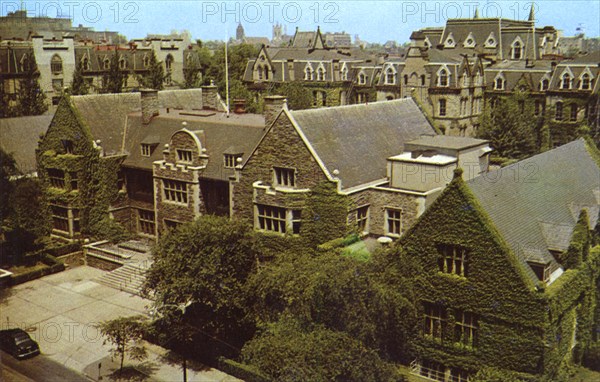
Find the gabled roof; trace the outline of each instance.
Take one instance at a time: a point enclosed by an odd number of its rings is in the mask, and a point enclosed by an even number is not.
[[[556,269],[560,266],[549,250],[560,250],[567,247],[572,232],[582,208],[587,208],[590,214],[598,211],[599,200],[596,195],[600,186],[600,164],[594,160],[586,143],[582,138],[563,146],[467,181],[469,187],[511,249],[520,260],[526,272],[534,283],[538,279],[527,264],[528,260],[549,264],[551,269]],[[592,224],[597,224],[597,217],[593,217]],[[578,209],[574,214],[573,207]]]
[[[71,101],[89,127],[94,140],[101,140],[104,151],[107,155],[122,153],[128,115],[129,113],[141,110],[141,93],[121,93],[119,94],[107,94],[76,96],[71,96]],[[162,107],[194,109],[202,109],[202,89],[189,89],[187,90],[171,90],[158,92],[159,104]]]
[[[337,170],[344,190],[386,178],[386,162],[388,157],[402,153],[405,142],[418,138],[422,135],[434,135],[435,132],[412,98],[398,100],[378,102],[374,103],[307,110],[291,111],[289,112],[298,129],[302,132],[330,174]]]
[[[14,118],[0,119],[0,148],[7,153],[12,155],[16,162],[18,170],[23,174],[27,174],[35,172],[37,167],[35,152],[38,146],[38,142],[40,135],[46,132],[54,115],[42,115],[40,116],[35,116]]]

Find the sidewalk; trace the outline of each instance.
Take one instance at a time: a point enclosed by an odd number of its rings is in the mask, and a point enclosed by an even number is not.
[[[103,381],[110,381],[109,375],[118,369],[118,363],[110,361],[110,345],[103,345],[103,339],[96,327],[97,323],[123,316],[147,314],[146,306],[151,305],[149,300],[99,284],[93,280],[98,278],[106,272],[87,266],[79,266],[65,271],[15,286],[9,290],[8,296],[0,302],[0,321],[2,328],[11,327],[20,327],[28,330],[31,336],[39,343],[42,355],[93,380],[99,380],[98,364],[101,363],[100,375]],[[165,357],[167,350],[148,343],[149,358],[143,362],[134,364],[141,373],[140,379],[129,380],[154,381],[183,381],[183,374],[180,366],[169,364]],[[188,371],[188,381],[240,381],[217,370],[200,366]]]

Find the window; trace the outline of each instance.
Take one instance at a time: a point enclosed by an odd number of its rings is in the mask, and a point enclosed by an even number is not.
[[[542,80],[540,84],[540,90],[543,91],[548,90],[549,86],[549,79],[546,78]]]
[[[441,340],[446,329],[446,311],[444,307],[438,304],[428,303],[424,303],[424,318],[423,335],[428,336],[432,338]]]
[[[146,55],[144,55],[143,60],[143,65],[144,67],[148,67],[150,62],[150,60],[148,56]]]
[[[173,230],[178,228],[182,223],[180,222],[168,219],[164,219],[164,227],[168,230]]]
[[[119,67],[121,70],[125,70],[127,67],[127,61],[123,58],[122,57],[119,61]]]
[[[475,76],[475,85],[477,86],[481,86],[482,84],[482,77],[480,72],[478,71]]]
[[[402,209],[395,209],[387,208],[386,211],[386,234],[393,235],[400,235],[402,232]]]
[[[455,312],[454,341],[471,347],[476,347],[477,342],[478,320],[476,315],[472,313],[463,311],[457,311]]]
[[[257,205],[258,227],[262,230],[275,232],[282,233],[286,233],[286,209],[284,208],[264,205]]]
[[[295,187],[295,169],[278,167],[274,167],[274,184],[278,186],[291,187]]]
[[[504,79],[501,77],[497,77],[495,80],[495,90],[504,90]]]
[[[51,206],[53,224],[53,228],[65,232],[69,232],[69,226],[68,209],[63,207],[57,206]]]
[[[305,68],[304,79],[306,81],[312,81],[314,78],[314,72],[312,68],[313,67],[308,66]]]
[[[82,67],[83,71],[89,71],[90,69],[89,59],[86,57],[85,56],[82,60]]]
[[[343,81],[347,81],[348,79],[348,70],[346,66],[344,65],[341,70],[341,80]]]
[[[238,162],[238,158],[240,159],[242,158],[242,154],[224,154],[224,167],[227,168],[234,168],[237,166]]]
[[[462,86],[465,87],[469,87],[470,85],[470,79],[468,74],[466,71],[463,73],[462,82]]]
[[[535,100],[534,105],[534,115],[537,116],[541,113],[542,107],[542,101],[538,100]]]
[[[562,102],[557,102],[556,105],[555,116],[555,120],[558,121],[562,121],[563,119],[563,106]]]
[[[259,65],[257,69],[257,74],[258,80],[262,80],[263,78],[263,71],[262,66]]]
[[[148,210],[138,209],[138,226],[139,232],[145,234],[155,236],[155,214],[153,210]]]
[[[446,101],[445,99],[441,99],[438,101],[439,105],[439,116],[446,116]]]
[[[420,78],[421,82],[420,80],[421,86],[425,86],[425,83],[426,79],[425,75],[421,75]]]
[[[106,71],[107,70],[110,68],[110,60],[107,58],[105,58],[103,62],[103,67]]]
[[[64,189],[65,187],[65,175],[64,171],[56,169],[49,169],[47,170],[48,174],[48,177],[50,184],[52,187]]]
[[[177,153],[177,157],[179,162],[192,163],[193,161],[193,155],[192,150],[181,149],[177,149],[176,151]]]
[[[358,208],[356,211],[356,224],[358,232],[368,232],[369,205]]]
[[[512,59],[517,60],[521,59],[522,53],[522,46],[520,42],[519,41],[515,41],[513,44],[512,49]]]
[[[291,214],[292,232],[294,234],[300,234],[301,222],[301,210],[291,210]]]
[[[404,85],[408,85],[409,80],[409,76],[405,74],[403,77],[404,83]]]
[[[570,107],[570,121],[572,122],[576,122],[578,118],[578,106],[575,104],[571,104]]]
[[[263,69],[265,80],[268,80],[269,78],[269,71],[270,71],[269,67],[265,65],[263,68]]]
[[[365,85],[367,82],[367,76],[362,72],[360,72],[358,78],[358,83],[361,85]]]
[[[528,262],[528,264],[536,275],[539,280],[545,282],[550,278],[550,267],[544,264],[541,264],[532,262]]]
[[[572,83],[571,76],[568,74],[570,73],[564,73],[561,78],[561,89],[571,89],[571,81]]]
[[[163,179],[163,185],[165,200],[182,204],[188,204],[188,199],[187,184],[184,182],[172,180]]]
[[[58,55],[54,55],[51,59],[51,70],[52,74],[61,74],[63,71],[62,59]]]
[[[463,247],[452,245],[440,245],[438,248],[439,259],[438,257],[438,266],[440,272],[454,274],[466,277],[468,275],[467,250]]]
[[[449,79],[448,71],[445,69],[443,69],[439,72],[438,77],[438,85],[444,87],[448,86],[448,77]]]
[[[65,154],[73,154],[74,152],[73,146],[73,142],[70,140],[63,139],[62,141],[61,139],[61,143],[63,147]]]
[[[581,82],[580,89],[583,90],[589,90],[591,87],[591,82],[590,77],[588,73],[584,73],[581,77]]]
[[[78,173],[76,172],[69,172],[70,182],[70,186],[71,190],[77,190],[78,188]]]
[[[317,80],[320,81],[325,81],[325,77],[326,73],[324,68],[323,67],[319,67],[317,71]]]
[[[150,157],[152,153],[152,145],[142,143],[141,146],[141,155],[145,157]]]
[[[169,54],[166,58],[165,61],[165,67],[167,72],[171,72],[172,70],[172,65],[174,61],[174,60],[173,56]]]
[[[390,67],[386,70],[385,83],[386,84],[391,85],[395,84],[395,74],[392,68]]]

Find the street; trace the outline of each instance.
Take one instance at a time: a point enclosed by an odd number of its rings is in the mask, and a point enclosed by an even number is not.
[[[90,382],[87,378],[69,369],[47,357],[42,354],[26,360],[18,360],[0,350],[0,361],[2,373],[0,380],[7,382],[43,381],[48,382]]]

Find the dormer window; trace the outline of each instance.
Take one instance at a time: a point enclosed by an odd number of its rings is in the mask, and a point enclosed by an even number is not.
[[[396,81],[395,72],[393,68],[391,66],[386,69],[385,80],[385,84],[388,85],[394,85]]]
[[[587,73],[583,73],[580,80],[580,89],[583,90],[589,90],[591,89],[592,81],[590,75]]]
[[[310,81],[314,80],[314,72],[313,68],[309,65],[308,64],[305,68],[304,73],[304,80],[306,81]]]
[[[193,159],[193,154],[192,150],[184,149],[177,149],[176,152],[177,152],[177,156],[178,162],[188,163],[192,163]]]
[[[224,154],[224,167],[227,168],[234,168],[236,167],[238,163],[238,159],[242,159],[242,154]]]
[[[454,38],[452,33],[450,33],[446,39],[444,45],[445,48],[453,48],[456,46],[456,42]]]
[[[63,147],[65,154],[74,154],[73,141],[64,139],[60,141]]]
[[[569,73],[565,72],[561,77],[561,84],[560,88],[563,89],[571,89],[572,79],[571,75]]]
[[[143,143],[141,145],[141,155],[145,157],[150,157],[152,153],[152,145]]]
[[[358,76],[358,83],[361,85],[365,85],[367,82],[367,77],[365,73],[364,72],[360,72]]]
[[[340,74],[341,72],[341,80],[343,81],[347,81],[348,79],[348,69],[346,65],[344,64],[341,69]]]
[[[549,86],[549,80],[548,78],[544,78],[540,83],[540,90],[543,91],[548,90]]]
[[[442,87],[446,87],[449,86],[449,72],[447,69],[443,68],[438,72],[438,86]]]
[[[475,41],[475,39],[471,31],[462,45],[466,48],[474,48],[476,44]]]
[[[295,169],[291,168],[277,167],[273,167],[274,177],[274,185],[278,186],[289,187],[295,187],[296,183],[295,173]]]
[[[496,48],[497,44],[497,41],[495,37],[493,32],[492,31],[486,40],[486,41],[484,45],[485,48]]]
[[[517,37],[517,39],[513,42],[511,56],[513,60],[520,60],[522,57],[522,49],[523,45],[521,40]]]
[[[528,264],[531,268],[539,280],[543,282],[547,282],[550,278],[551,272],[550,274],[550,269],[549,264],[543,264],[532,262],[528,262]]]
[[[321,65],[317,70],[317,81],[325,81],[325,78],[326,72],[323,66]]]

